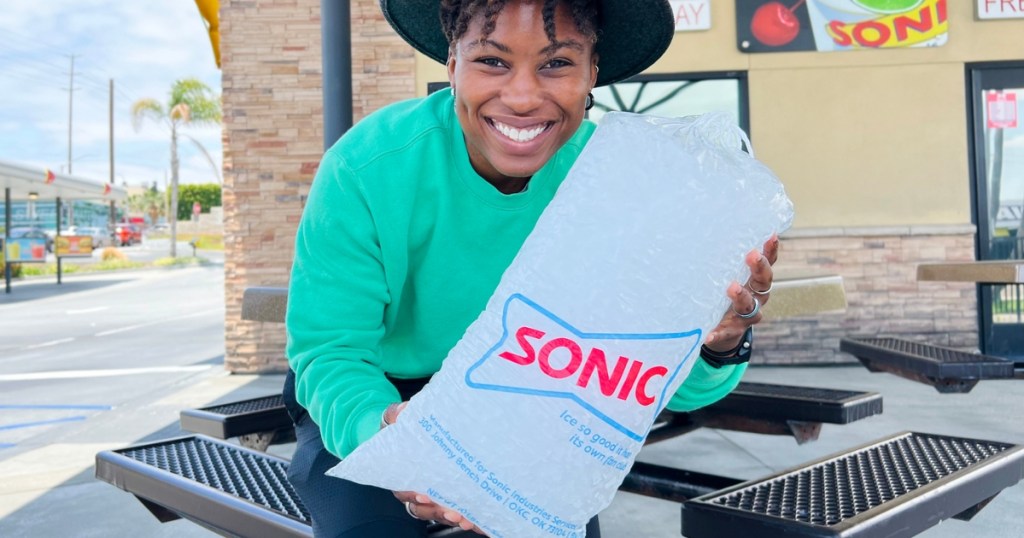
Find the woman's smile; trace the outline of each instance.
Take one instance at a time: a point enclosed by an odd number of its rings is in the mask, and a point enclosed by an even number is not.
[[[517,127],[505,123],[495,119],[488,119],[489,122],[492,127],[511,141],[519,143],[526,143],[534,140],[548,129],[555,122],[542,122],[531,126]]]

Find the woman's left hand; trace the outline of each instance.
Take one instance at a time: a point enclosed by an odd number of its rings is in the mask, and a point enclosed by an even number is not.
[[[731,308],[727,311],[718,325],[708,335],[703,344],[714,351],[726,352],[738,346],[747,328],[760,322],[762,318],[760,308],[769,301],[773,280],[772,266],[778,258],[779,240],[774,234],[764,245],[762,251],[753,250],[747,254],[745,260],[750,270],[751,275],[745,286],[733,281],[726,292],[732,302]],[[747,317],[750,313],[755,314]]]

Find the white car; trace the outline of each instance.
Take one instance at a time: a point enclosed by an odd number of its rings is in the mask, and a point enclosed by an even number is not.
[[[105,245],[110,243],[112,237],[109,231],[103,228],[97,227],[72,226],[60,233],[63,235],[69,235],[90,236],[92,239],[92,245],[95,250]]]

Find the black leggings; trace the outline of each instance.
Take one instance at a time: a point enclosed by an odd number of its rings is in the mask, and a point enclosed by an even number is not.
[[[288,478],[312,517],[314,537],[322,538],[425,538],[427,534],[427,522],[410,517],[401,502],[388,490],[327,476],[325,472],[341,461],[325,449],[318,426],[294,398],[294,373],[289,371],[286,377],[283,393],[285,405],[295,424],[297,445],[288,472]],[[407,400],[424,386],[429,379],[402,380],[392,379],[403,400]],[[597,515],[586,525],[587,538],[600,538],[600,529]]]

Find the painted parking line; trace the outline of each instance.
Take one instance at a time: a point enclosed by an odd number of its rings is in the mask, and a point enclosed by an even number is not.
[[[0,404],[0,410],[98,410],[103,411],[108,410],[112,410],[114,406],[104,405],[73,405],[51,404]]]
[[[67,310],[66,313],[68,315],[74,315],[92,313],[99,312],[110,308],[107,306],[98,306],[100,307],[86,308],[88,309]]]
[[[55,419],[40,421],[0,425],[0,431],[4,431],[42,426],[61,423],[84,421],[88,417],[82,416],[72,416]]]
[[[74,341],[74,337],[68,337],[70,338],[65,338],[46,342],[38,344],[31,345],[20,348],[23,350],[28,350],[42,348],[57,345]]]
[[[192,366],[178,366],[96,370],[78,370],[56,371],[0,375],[0,382],[7,381],[20,381],[66,379],[76,379],[150,374],[157,373],[181,373],[198,372],[210,369],[213,365],[194,365]]]
[[[95,334],[96,338],[120,333],[156,325],[161,325],[170,322],[195,317],[217,313],[223,313],[224,309],[212,309],[167,319],[128,326],[101,332]]]

